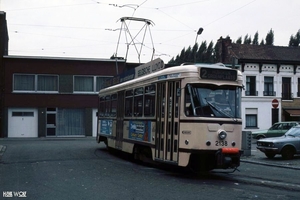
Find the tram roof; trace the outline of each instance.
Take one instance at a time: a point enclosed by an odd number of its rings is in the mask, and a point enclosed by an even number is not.
[[[126,87],[133,84],[143,82],[143,81],[166,75],[170,75],[174,74],[191,72],[194,73],[198,73],[199,68],[204,67],[210,68],[221,69],[235,70],[239,73],[236,75],[240,76],[242,75],[240,71],[238,70],[227,67],[222,63],[210,64],[205,64],[197,63],[195,64],[183,64],[179,66],[175,66],[166,68],[162,70],[146,75],[121,83],[100,90],[100,92],[106,92],[113,89]],[[173,77],[176,78],[181,78],[179,77]],[[171,78],[167,79],[170,80]]]

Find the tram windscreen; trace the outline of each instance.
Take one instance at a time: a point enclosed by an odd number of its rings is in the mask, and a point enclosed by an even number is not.
[[[186,90],[185,98],[186,108],[186,115],[189,116],[213,117],[224,118],[232,118],[236,119],[241,117],[241,88],[236,86],[222,86],[202,84],[194,84],[192,85],[188,84]]]

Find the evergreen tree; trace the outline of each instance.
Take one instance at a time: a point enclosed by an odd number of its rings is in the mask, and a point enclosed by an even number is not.
[[[191,46],[189,46],[186,51],[185,54],[186,59],[185,60],[184,62],[193,62],[194,60],[194,56],[193,52],[191,48]]]
[[[244,42],[242,43],[247,44],[251,44],[251,36],[248,36],[248,33],[244,38]]]
[[[195,43],[192,49],[193,58],[193,62],[196,62],[197,58],[197,57],[198,43]]]
[[[184,47],[181,51],[181,53],[176,56],[176,58],[173,57],[168,63],[169,64],[175,65],[179,65],[185,62],[198,62],[213,63],[221,59],[218,58],[219,55],[219,50],[217,44],[214,45],[213,41],[211,41],[207,47],[207,41],[203,41],[200,46],[196,42],[193,47],[189,46],[186,50]],[[244,38],[243,44],[262,45],[274,45],[274,32],[271,28],[270,30],[267,34],[265,40],[263,38],[259,44],[259,39],[258,35],[259,37],[258,30],[255,34],[253,40],[249,37],[248,33]],[[292,35],[290,37],[289,46],[293,46],[298,47],[300,44],[300,30],[294,35],[296,36]],[[242,44],[242,36],[240,36],[236,41],[235,43],[238,44]]]
[[[268,33],[265,40],[266,41],[266,45],[273,45],[274,41],[274,31],[271,29]]]
[[[206,53],[207,47],[206,41],[203,41],[200,46],[197,52],[196,58],[196,62],[204,62],[204,54]]]
[[[185,54],[185,48],[183,48],[181,52],[177,61],[177,64],[181,64],[185,62],[186,59]]]
[[[180,65],[181,64],[180,60],[180,56],[178,55],[177,54],[175,61],[175,63],[173,64]]]
[[[211,41],[208,46],[205,54],[204,61],[206,63],[213,63],[214,61],[213,54],[214,56],[214,45],[213,41]]]
[[[238,44],[242,44],[242,36],[241,36],[237,39],[236,43]]]
[[[296,34],[295,36],[291,35],[290,38],[289,45],[290,47],[295,46],[293,47],[298,47],[300,42],[300,29]]]
[[[172,57],[172,58],[168,63],[168,64],[175,65],[176,63],[174,57]]]
[[[253,39],[252,44],[254,45],[258,45],[258,32],[256,32]]]

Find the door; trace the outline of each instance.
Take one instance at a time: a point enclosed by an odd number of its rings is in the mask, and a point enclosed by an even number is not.
[[[157,160],[172,162],[177,163],[178,161],[178,155],[179,133],[178,135],[179,127],[179,122],[180,88],[180,81],[172,81],[170,82],[159,83],[157,89],[158,98],[157,99],[157,107],[156,132],[156,145],[155,156]]]
[[[117,114],[116,131],[116,148],[118,149],[122,149],[123,131],[124,112],[125,108],[124,103],[125,102],[124,95],[124,91],[120,91],[122,92],[118,92],[117,103],[116,116]]]
[[[8,109],[8,137],[38,137],[38,114],[37,109],[29,109],[23,108],[25,109]]]
[[[56,120],[57,122],[56,116],[57,112],[56,108],[47,108],[46,117],[46,132],[47,136],[56,136]]]
[[[292,99],[291,88],[291,78],[287,77],[282,77],[282,99],[285,100],[290,100]]]

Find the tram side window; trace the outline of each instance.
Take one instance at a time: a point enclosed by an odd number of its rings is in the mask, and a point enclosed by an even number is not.
[[[144,88],[138,88],[134,90],[134,116],[143,116],[143,102]]]
[[[155,98],[156,90],[155,85],[150,85],[152,86],[146,86],[145,89],[144,112],[144,116],[150,117],[155,116]]]
[[[110,115],[111,117],[115,117],[117,112],[117,94],[113,94],[111,97],[111,111]]]
[[[102,117],[105,115],[105,97],[100,97],[100,98],[99,102],[100,100],[99,105],[99,116]]]
[[[128,90],[130,91],[126,91],[125,94],[125,116],[128,117],[132,117],[133,111],[133,90]]]
[[[105,115],[106,117],[110,116],[111,108],[111,98],[109,95],[105,97]]]

